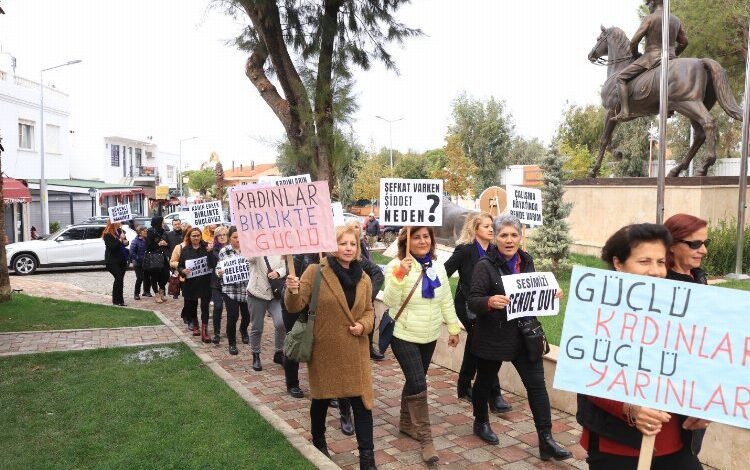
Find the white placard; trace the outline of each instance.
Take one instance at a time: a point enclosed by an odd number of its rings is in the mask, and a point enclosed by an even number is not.
[[[333,213],[333,219],[334,227],[342,226],[346,224],[346,222],[343,211],[343,207],[341,202],[332,202],[331,205]]]
[[[559,285],[553,273],[549,272],[535,272],[502,276],[502,281],[506,296],[510,297],[510,302],[506,309],[508,320],[529,316],[553,316],[558,314],[560,309],[560,303],[556,296],[559,289]]]
[[[380,182],[380,215],[379,219],[380,225],[387,226],[442,226],[443,204],[442,196],[443,192],[443,180],[382,178]]]
[[[311,182],[311,178],[309,174],[303,174],[287,177],[267,176],[258,178],[258,184],[261,184],[275,186],[281,186],[298,184]]]
[[[193,226],[198,227],[203,227],[209,225],[219,225],[224,223],[224,216],[220,200],[196,204],[189,205],[189,212],[191,213],[193,220]]]
[[[117,222],[121,222],[133,219],[131,212],[129,203],[128,204],[120,205],[108,207],[108,211],[110,222],[114,223]]]
[[[190,274],[185,277],[190,278],[206,275],[210,273],[208,266],[208,260],[207,256],[198,258],[185,261],[185,267],[191,270]]]
[[[507,185],[506,194],[507,192],[508,207],[509,213],[519,218],[521,223],[530,226],[539,226],[543,225],[542,207],[542,197],[541,190],[517,186]]]
[[[249,281],[250,271],[248,260],[241,256],[233,256],[222,261],[222,266],[223,272],[222,279],[224,284],[235,284]]]

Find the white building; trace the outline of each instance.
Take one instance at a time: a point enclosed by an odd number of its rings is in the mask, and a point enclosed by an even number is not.
[[[31,179],[40,177],[41,160],[40,155],[41,142],[40,121],[40,83],[15,75],[15,67],[16,59],[8,53],[2,52],[0,56],[0,132],[2,132],[5,151],[3,154],[2,169],[5,174],[14,179]],[[44,94],[45,152],[45,178],[64,179],[70,177],[69,124],[69,100],[68,95],[52,87],[45,86]]]

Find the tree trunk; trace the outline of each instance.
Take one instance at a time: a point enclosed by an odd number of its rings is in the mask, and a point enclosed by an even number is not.
[[[6,235],[4,231],[5,205],[4,198],[2,192],[3,190],[2,177],[0,177],[0,302],[6,302],[11,300],[11,290],[8,267],[6,250],[5,245]],[[0,174],[2,174],[2,154],[0,151]]]

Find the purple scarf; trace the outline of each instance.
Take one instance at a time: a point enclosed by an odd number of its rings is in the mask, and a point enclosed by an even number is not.
[[[518,252],[516,252],[513,257],[509,260],[505,261],[508,267],[512,274],[518,274],[518,272],[517,265],[520,257]]]
[[[435,298],[435,289],[442,285],[438,276],[434,269],[432,267],[432,256],[429,254],[422,258],[415,258],[417,262],[421,265],[424,272],[422,279],[422,297],[428,299]],[[431,280],[429,274],[432,274],[435,278]]]
[[[480,259],[486,256],[486,250],[482,248],[481,244],[476,240],[475,239],[474,244],[478,252],[479,256]]]

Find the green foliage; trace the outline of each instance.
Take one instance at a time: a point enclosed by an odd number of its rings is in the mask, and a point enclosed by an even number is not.
[[[491,97],[485,101],[472,98],[462,93],[453,103],[453,113],[454,123],[449,127],[448,134],[457,136],[465,154],[468,158],[477,168],[474,183],[474,191],[477,195],[485,188],[497,184],[500,170],[504,169],[507,165],[514,128],[512,117],[506,109],[505,102]]]
[[[350,204],[356,200],[353,193],[353,187],[358,169],[360,168],[365,157],[365,153],[362,147],[356,140],[354,133],[344,134],[337,130],[335,134],[333,158],[334,176],[334,183],[332,195],[346,206]]]
[[[206,169],[194,171],[189,176],[188,185],[190,189],[197,191],[203,196],[206,196],[216,183],[216,175],[213,169],[207,167]]]
[[[54,221],[49,223],[50,230],[50,234],[57,232],[60,228],[60,222],[58,221]]]
[[[716,121],[716,154],[717,158],[736,158],[740,156],[741,129],[742,123],[731,118],[717,105],[710,111]],[[681,115],[677,115],[672,121],[669,128],[668,139],[673,158],[679,162],[685,157],[690,147],[691,124],[689,120]],[[703,145],[693,160],[696,168],[704,161],[707,146]]]
[[[511,141],[510,150],[508,157],[507,165],[540,165],[546,153],[546,148],[538,138],[533,138],[528,140],[521,136],[514,136]]]
[[[569,105],[563,112],[563,118],[561,123],[558,128],[554,141],[559,147],[566,143],[570,149],[582,148],[586,149],[590,155],[597,155],[599,148],[599,142],[603,133],[604,125],[605,112],[603,107],[591,105],[583,106]]]
[[[401,156],[397,159],[394,156],[394,176],[399,178],[412,179],[425,179],[429,178],[429,169],[425,164],[423,155],[412,153],[408,153]]]
[[[568,142],[563,142],[559,148],[559,152],[566,159],[563,168],[566,179],[586,178],[589,169],[595,164],[596,155],[592,154],[588,148],[579,144],[572,148]]]
[[[357,171],[352,190],[353,199],[356,200],[360,199],[375,200],[379,198],[379,192],[380,188],[379,179],[390,177],[394,174],[387,162],[383,160],[382,156],[370,156],[364,158],[362,164]]]
[[[458,137],[454,135],[449,137],[445,149],[446,161],[444,166],[435,170],[429,177],[444,180],[444,191],[451,195],[459,197],[466,195],[471,188],[472,176],[476,171],[476,167],[466,156],[461,148]]]
[[[709,225],[708,238],[712,241],[706,257],[703,263],[703,267],[709,275],[716,276],[722,276],[728,273],[733,273],[735,269],[737,251],[736,248],[737,226],[736,218],[728,221],[723,220],[716,224]],[[742,272],[746,273],[750,272],[750,230],[744,229],[743,246]]]
[[[568,258],[571,239],[569,233],[569,227],[565,219],[570,214],[571,204],[563,201],[564,190],[563,181],[563,159],[553,147],[545,157],[542,164],[544,183],[542,188],[543,214],[543,221],[544,225],[536,229],[533,236],[533,244],[534,248],[533,255],[540,271],[550,270],[554,272],[559,272],[569,269]]]
[[[614,159],[615,161],[613,171],[616,176],[629,177],[635,177],[646,176],[647,174],[644,170],[644,164],[647,165],[649,153],[649,143],[648,130],[651,124],[655,122],[655,118],[643,118],[621,123],[616,129],[613,138],[612,146],[615,151]],[[658,158],[658,147],[654,146],[654,159]]]

